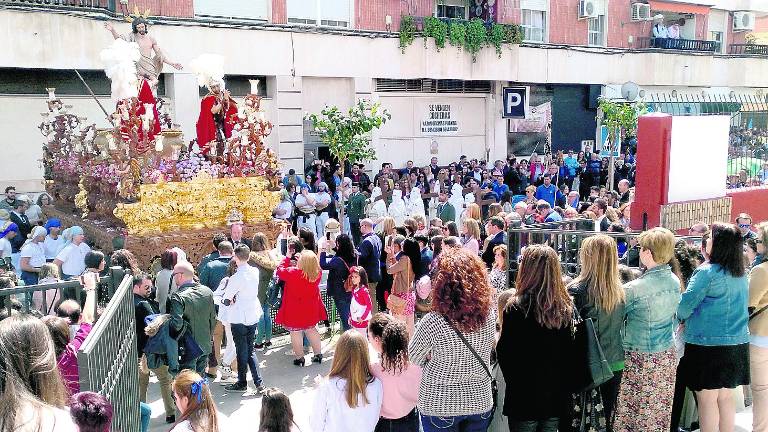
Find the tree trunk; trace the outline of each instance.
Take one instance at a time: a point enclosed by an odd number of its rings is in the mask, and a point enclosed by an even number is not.
[[[338,215],[339,215],[340,233],[344,233],[344,221],[345,207],[344,203],[343,190],[341,190],[343,187],[343,181],[345,173],[344,168],[344,162],[343,159],[340,163],[341,167],[341,181],[339,191],[339,203],[340,203]]]

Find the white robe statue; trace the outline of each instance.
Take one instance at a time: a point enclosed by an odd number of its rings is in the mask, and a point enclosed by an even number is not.
[[[424,202],[423,201],[419,187],[414,187],[411,191],[407,207],[408,216],[412,217],[416,215],[420,215],[424,216],[425,214]]]
[[[451,196],[449,199],[449,203],[453,205],[455,209],[455,221],[457,225],[461,223],[461,216],[464,210],[464,206],[463,187],[458,184],[453,184],[451,191]]]
[[[373,188],[371,196],[369,200],[369,205],[367,213],[368,217],[373,220],[374,223],[378,224],[382,218],[388,216],[387,210],[386,203],[383,199],[378,201],[375,199],[383,194],[380,187],[377,186]]]
[[[388,209],[388,213],[395,221],[396,226],[403,226],[404,221],[406,217],[406,207],[405,202],[402,197],[402,191],[398,189],[394,189],[392,195],[392,201]]]

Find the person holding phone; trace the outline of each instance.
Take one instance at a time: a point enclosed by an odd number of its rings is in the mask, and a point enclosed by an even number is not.
[[[342,327],[345,331],[351,328],[349,323],[350,307],[352,299],[352,293],[345,290],[345,282],[350,274],[350,268],[357,265],[357,253],[352,243],[351,237],[345,234],[341,234],[336,237],[335,241],[325,240],[321,243],[320,265],[323,270],[328,270],[327,289],[328,295],[332,297],[339,313]],[[334,252],[336,256],[331,256],[330,252]]]

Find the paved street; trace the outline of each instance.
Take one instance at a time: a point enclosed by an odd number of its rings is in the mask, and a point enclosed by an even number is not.
[[[313,390],[317,376],[327,374],[330,369],[335,341],[338,336],[333,339],[323,338],[323,350],[326,357],[321,365],[313,364],[300,369],[292,364],[292,357],[283,354],[290,349],[287,336],[274,340],[276,348],[263,352],[259,352],[261,371],[266,386],[278,387],[287,393],[290,397],[297,423],[302,431],[310,431],[308,421],[311,410],[314,394]],[[216,381],[211,387],[219,410],[229,417],[229,424],[234,431],[255,430],[260,418],[261,398],[256,396],[243,397],[241,393],[229,393]],[[148,397],[153,413],[149,432],[166,432],[170,427],[164,421],[164,412],[156,378],[152,376]],[[735,432],[752,432],[752,407],[748,407],[737,413]],[[743,400],[737,400],[737,406],[743,406]]]
[[[323,339],[323,350],[326,357],[321,365],[314,363],[303,368],[296,367],[292,363],[293,357],[283,354],[290,349],[287,337],[272,340],[277,348],[259,352],[260,369],[266,386],[278,387],[289,395],[296,417],[296,421],[302,431],[309,431],[308,418],[312,406],[314,381],[318,375],[324,375],[329,372],[332,359],[334,343],[327,338]],[[220,412],[228,416],[232,430],[254,430],[258,424],[261,406],[261,397],[243,397],[241,393],[227,393],[217,380],[211,387]],[[148,397],[153,413],[150,429],[151,432],[169,431],[169,427],[164,421],[165,416],[156,378],[152,376]],[[249,373],[249,384],[252,384]]]

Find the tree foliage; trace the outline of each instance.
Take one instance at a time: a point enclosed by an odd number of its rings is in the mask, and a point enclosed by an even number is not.
[[[375,158],[375,151],[371,146],[370,134],[374,129],[378,129],[392,117],[386,109],[381,109],[380,103],[373,104],[366,100],[360,100],[345,113],[335,106],[325,108],[318,114],[309,114],[307,118],[319,134],[322,142],[328,146],[330,152],[343,166],[343,162],[347,161],[352,164]]]

